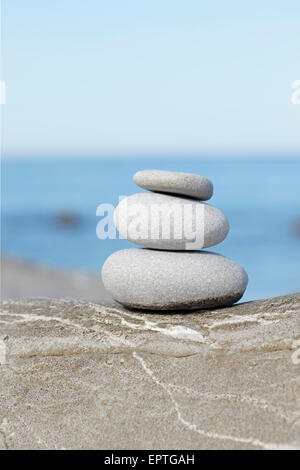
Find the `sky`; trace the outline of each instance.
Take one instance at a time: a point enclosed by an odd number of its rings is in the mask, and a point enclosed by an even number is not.
[[[2,107],[2,153],[4,157],[37,157],[170,156],[216,155],[225,156],[300,155],[300,105],[292,104],[292,83],[300,78],[300,0],[254,0],[246,2],[230,0],[150,0],[2,0],[2,56],[1,79],[6,83],[6,103]]]

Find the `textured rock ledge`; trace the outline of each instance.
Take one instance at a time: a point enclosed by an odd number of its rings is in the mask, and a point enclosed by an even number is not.
[[[114,303],[100,304],[80,303],[69,300],[46,300],[6,301],[1,306],[0,324],[0,449],[91,449],[293,449],[300,448],[300,294],[241,304],[230,308],[172,315],[143,313],[126,310]]]

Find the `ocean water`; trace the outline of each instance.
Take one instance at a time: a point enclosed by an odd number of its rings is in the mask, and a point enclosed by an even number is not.
[[[229,219],[231,228],[227,240],[210,250],[223,254],[241,264],[249,274],[249,284],[243,300],[248,300],[286,294],[300,290],[299,264],[300,260],[300,159],[246,159],[242,160],[216,159],[157,159],[152,159],[31,161],[3,160],[2,165],[2,252],[37,263],[61,269],[75,269],[99,272],[106,258],[113,252],[133,245],[125,240],[99,240],[96,235],[96,226],[100,219],[96,214],[96,208],[101,203],[117,204],[119,197],[142,191],[131,180],[135,171],[147,168],[163,169],[199,173],[211,179],[214,184],[214,196],[209,202],[223,211]],[[77,222],[73,225],[59,223],[61,213],[73,213]]]

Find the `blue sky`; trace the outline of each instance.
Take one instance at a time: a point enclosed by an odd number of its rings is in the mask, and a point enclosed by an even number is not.
[[[177,155],[226,155],[243,156],[300,154],[300,105],[291,105],[292,82],[300,79],[300,0],[204,1],[184,0],[2,0],[2,78],[6,83],[7,93],[6,104],[2,108],[3,155],[18,157]]]

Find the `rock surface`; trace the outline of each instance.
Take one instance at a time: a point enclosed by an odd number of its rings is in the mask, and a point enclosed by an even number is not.
[[[248,278],[243,268],[231,260],[221,255],[206,251],[184,252],[161,251],[135,248],[115,252],[106,260],[102,269],[102,281],[106,289],[111,295],[113,299],[128,307],[146,309],[163,310],[194,309],[225,306],[230,306],[241,298],[247,286]]]
[[[200,175],[188,173],[157,170],[143,170],[135,173],[133,180],[139,186],[147,190],[170,193],[173,193],[193,197],[202,200],[207,200],[211,198],[213,194],[213,185],[210,180]]]
[[[2,352],[0,370],[0,449],[252,449],[300,449],[300,319],[300,294],[286,296],[242,304],[229,308],[182,315],[143,314],[126,310],[115,304],[97,304],[47,300],[11,301],[2,304],[0,319]]]
[[[135,194],[123,199],[116,208],[114,214],[114,223],[121,235],[129,241],[148,248],[167,250],[195,250],[213,246],[222,242],[226,237],[229,231],[229,223],[225,215],[217,208],[205,203],[183,197],[144,192]]]

